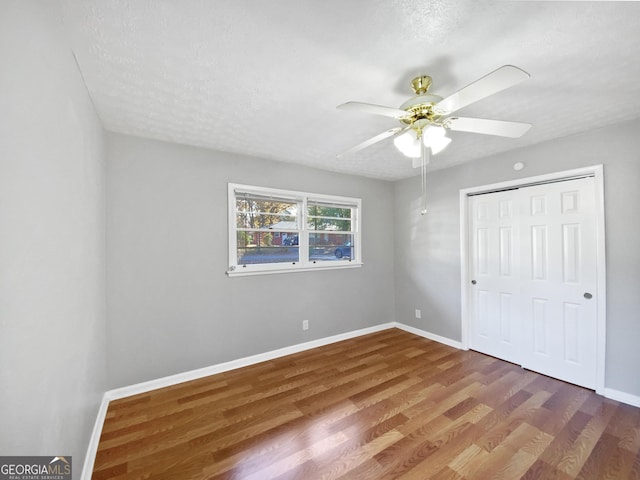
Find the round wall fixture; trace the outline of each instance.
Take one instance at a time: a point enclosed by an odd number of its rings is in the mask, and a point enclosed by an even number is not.
[[[513,165],[513,169],[516,171],[518,171],[522,170],[525,166],[525,164],[521,162],[518,162]]]

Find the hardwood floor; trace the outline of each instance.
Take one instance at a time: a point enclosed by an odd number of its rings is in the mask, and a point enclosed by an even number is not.
[[[143,479],[152,478],[189,479],[438,479],[442,480],[487,479],[640,479],[640,409],[600,397],[593,392],[525,370],[517,366],[473,351],[462,351],[395,329],[391,329],[110,403],[95,463],[93,479]]]

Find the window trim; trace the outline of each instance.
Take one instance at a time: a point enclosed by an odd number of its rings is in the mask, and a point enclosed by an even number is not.
[[[228,183],[228,269],[226,273],[229,277],[286,273],[294,272],[356,268],[363,266],[361,256],[361,231],[362,203],[360,198],[311,193],[233,183]],[[276,198],[288,198],[293,199],[298,203],[301,214],[299,218],[299,248],[300,256],[298,262],[284,263],[270,263],[241,265],[237,264],[236,191],[262,196],[272,196]],[[309,260],[309,235],[312,231],[307,229],[307,202],[317,202],[354,207],[354,214],[352,219],[351,234],[355,236],[354,259],[323,261],[317,262]]]

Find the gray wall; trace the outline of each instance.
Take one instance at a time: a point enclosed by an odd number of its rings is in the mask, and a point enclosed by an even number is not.
[[[108,336],[109,384],[112,388],[174,374],[394,320],[393,255],[393,183],[333,173],[282,163],[114,134],[109,136],[107,178]],[[229,278],[225,274],[227,266],[227,182],[363,198],[363,268]],[[302,319],[310,320],[310,330],[302,331]]]
[[[636,368],[640,363],[640,243],[640,188],[640,120],[548,142],[516,151],[479,160],[469,164],[431,173],[428,181],[430,213],[422,218],[419,213],[420,180],[417,176],[395,184],[396,276],[396,320],[457,341],[461,340],[461,314],[459,189],[604,163],[605,191],[607,286],[607,328],[606,387],[640,396],[640,377]],[[518,173],[512,169],[513,164],[518,161],[526,163],[526,168]],[[422,319],[416,320],[414,312],[416,308],[422,309]]]
[[[56,2],[4,0],[0,9],[0,255],[0,454],[5,455],[73,455],[75,478],[79,478],[88,440],[106,384],[105,307],[105,199],[105,137],[67,43]]]

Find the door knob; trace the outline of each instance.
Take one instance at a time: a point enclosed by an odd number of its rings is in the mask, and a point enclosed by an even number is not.
[[[471,283],[472,285],[476,285],[477,281],[476,283],[476,280],[472,280]]]
[[[586,299],[590,299],[594,296],[591,293],[587,292],[585,293],[584,294],[584,298]]]

